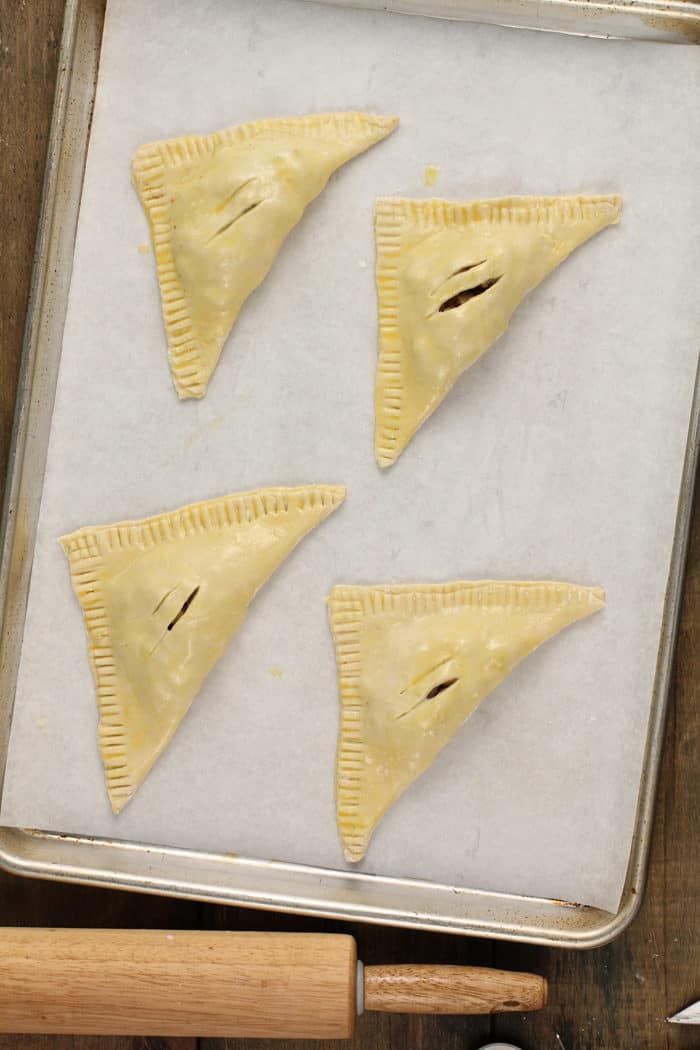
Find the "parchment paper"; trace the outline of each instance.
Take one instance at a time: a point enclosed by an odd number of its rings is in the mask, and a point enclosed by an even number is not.
[[[106,28],[2,811],[5,823],[343,867],[334,819],[333,775],[338,713],[336,673],[324,602],[332,583],[487,578],[563,579],[606,587],[607,610],[565,632],[532,655],[485,701],[430,769],[388,814],[375,835],[363,870],[617,907],[628,856],[652,686],[700,328],[698,285],[700,266],[700,52],[697,48],[585,40],[319,6],[298,0],[110,1]],[[77,527],[152,514],[192,501],[259,485],[345,482],[347,504],[306,540],[268,583],[162,759],[120,818],[110,815],[96,740],[96,711],[82,619],[56,537]],[[289,238],[269,277],[242,312],[204,401],[178,404],[170,379],[152,254],[139,253],[148,225],[129,179],[130,155],[144,141],[265,117],[352,108],[401,115],[395,135],[340,171]],[[502,194],[623,193],[623,221],[581,248],[522,303],[507,334],[465,375],[391,471],[379,473],[372,454],[376,316],[372,207],[375,196],[393,194],[471,199]],[[440,168],[436,188],[424,187],[425,166]]]

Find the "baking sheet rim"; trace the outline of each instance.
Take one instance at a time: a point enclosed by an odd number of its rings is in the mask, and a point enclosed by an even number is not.
[[[311,915],[567,947],[595,948],[611,941],[631,922],[641,905],[677,628],[700,437],[700,375],[698,371],[686,449],[638,805],[625,885],[619,910],[614,914],[586,906],[413,880],[344,872],[179,849],[0,827],[0,866],[17,874]],[[57,263],[68,239],[70,256],[78,215],[91,109],[97,77],[104,0],[67,0],[40,219],[0,537],[0,609],[3,615],[0,642],[0,789],[2,781],[23,622],[43,477],[28,477],[28,450],[45,462],[46,448],[37,448],[43,430],[48,438],[66,302],[52,306],[60,314],[58,336],[51,341],[46,313],[59,278]],[[412,891],[418,896],[451,894],[461,901],[479,901],[489,919],[462,913],[447,914],[413,907],[343,900],[343,892],[322,900],[318,895],[319,884],[325,889],[324,879],[347,893],[350,884],[368,886],[371,896],[386,887]],[[290,894],[263,887],[265,874],[308,877],[308,894]],[[93,865],[92,854],[104,849],[144,860],[140,870]],[[188,878],[157,877],[152,874],[158,860],[163,868],[186,856]],[[23,519],[25,550],[17,552],[17,520],[27,498],[32,504],[32,514]],[[72,214],[57,214],[60,193],[69,193],[73,182]],[[37,374],[49,388],[36,395],[37,364],[53,352],[55,360]],[[263,878],[256,888],[247,889],[239,876],[245,870]],[[224,870],[233,877],[231,886],[216,878]],[[75,148],[71,157],[71,131],[77,132]],[[7,652],[14,632],[15,652]]]

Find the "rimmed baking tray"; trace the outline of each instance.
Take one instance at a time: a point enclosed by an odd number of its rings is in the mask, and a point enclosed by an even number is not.
[[[700,399],[697,381],[682,480],[634,836],[620,909],[614,914],[568,902],[475,890],[446,885],[171,848],[29,830],[0,829],[0,864],[19,874],[283,911],[570,947],[595,947],[613,939],[633,918],[641,902],[678,616],[700,433]],[[105,0],[67,0],[55,103],[3,521],[0,597],[3,618],[0,645],[0,782],[4,771],[44,471],[99,58]],[[611,35],[684,42],[700,38],[700,5],[689,3],[655,5],[595,3],[555,0],[548,3],[502,3],[486,7],[470,0],[446,0],[432,4],[405,0],[387,5],[366,1],[352,6],[383,7],[411,13],[484,20],[595,35]]]

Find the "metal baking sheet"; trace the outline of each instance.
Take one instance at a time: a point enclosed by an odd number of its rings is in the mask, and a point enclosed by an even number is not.
[[[388,878],[172,850],[7,830],[1,844],[7,866],[32,873],[132,885],[163,892],[357,918],[558,943],[592,944],[611,937],[634,910],[645,851],[646,835],[636,835],[623,905],[614,919],[593,909],[567,906],[563,903],[474,891],[411,880]],[[38,257],[32,322],[29,330],[23,384],[26,395],[19,418],[6,538],[10,552],[2,561],[7,594],[2,668],[11,676],[21,631],[37,501],[40,495],[42,458],[45,452],[55,369],[59,355],[67,282],[78,203],[88,117],[94,85],[94,72],[100,5],[85,4],[78,19],[76,9],[69,10],[66,34],[75,45],[65,66],[68,79],[58,88],[55,148],[48,178],[43,250]],[[667,608],[646,770],[637,829],[647,826],[656,767],[659,725],[662,719],[686,527],[695,443],[690,442]],[[51,209],[52,195],[63,193],[65,206],[58,213]],[[180,879],[177,858],[185,858],[187,878]],[[59,271],[64,286],[42,285],[46,278],[56,279]],[[12,679],[6,680],[3,697],[12,695]],[[13,535],[13,522],[20,519],[24,528]],[[28,419],[25,412],[34,397],[34,414]]]

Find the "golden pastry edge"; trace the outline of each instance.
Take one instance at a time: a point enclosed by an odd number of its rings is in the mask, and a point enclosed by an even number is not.
[[[128,548],[146,550],[167,541],[171,533],[177,538],[192,531],[202,533],[213,527],[223,528],[254,520],[261,513],[279,513],[280,509],[286,511],[291,502],[300,501],[294,509],[305,509],[304,501],[308,499],[310,507],[321,506],[322,515],[316,524],[320,523],[344,502],[346,493],[345,486],[310,485],[291,487],[279,486],[236,493],[186,505],[175,510],[141,519],[133,519],[95,527],[86,526],[60,537],[59,542],[69,562],[72,589],[79,604],[87,637],[89,663],[94,682],[99,719],[98,732],[99,748],[104,767],[106,787],[113,811],[117,815],[134,795],[152,767],[165,749],[177,728],[176,724],[170,737],[155,755],[145,775],[134,786],[126,769],[127,728],[116,685],[118,670],[114,657],[111,626],[108,619],[100,573],[104,556],[99,547],[98,540],[106,540],[110,550]]]
[[[501,602],[522,601],[522,608],[535,608],[538,600],[544,604],[561,605],[562,595],[566,595],[568,604],[574,594],[576,602],[590,607],[532,648],[522,659],[544,642],[580,619],[604,609],[606,592],[600,587],[589,587],[558,581],[496,580],[462,581],[440,583],[379,585],[335,585],[327,598],[329,617],[336,653],[341,714],[337,748],[335,782],[337,823],[346,862],[355,864],[364,859],[373,833],[383,816],[409,785],[404,785],[371,826],[366,827],[359,820],[361,785],[367,746],[363,734],[363,702],[359,689],[362,662],[360,630],[365,615],[390,613],[394,611],[414,617],[464,606],[493,607],[495,597],[501,594]],[[490,695],[490,688],[477,704]],[[504,679],[516,665],[519,660],[505,674]],[[431,760],[418,777],[432,764]],[[534,597],[534,606],[530,601],[531,593]]]

